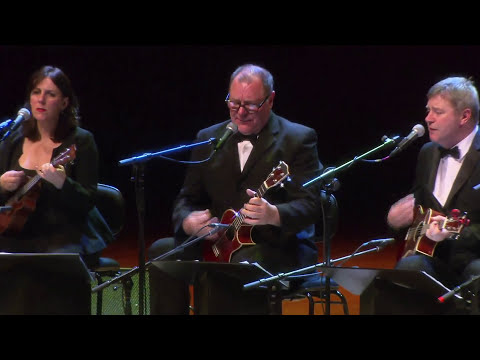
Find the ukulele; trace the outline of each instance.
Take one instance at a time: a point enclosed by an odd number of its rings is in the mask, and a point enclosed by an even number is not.
[[[232,209],[228,209],[224,213],[221,220],[222,224],[230,224],[230,226],[224,230],[219,239],[213,243],[210,241],[204,241],[203,254],[204,261],[217,262],[230,262],[233,253],[245,245],[255,245],[251,237],[252,225],[242,223],[246,217],[239,211],[237,212]],[[261,198],[267,190],[275,186],[282,184],[283,180],[288,177],[289,173],[288,165],[281,160],[279,164],[270,174],[256,193],[256,197]]]
[[[41,183],[38,181],[42,178],[37,174],[31,178],[10,197],[5,204],[7,209],[8,210],[0,212],[0,234],[3,234],[7,230],[12,233],[17,233],[21,231],[29,216],[36,209],[36,202],[40,193]],[[51,163],[55,167],[65,164],[74,160],[76,155],[76,146],[72,144],[72,147],[67,149],[56,157],[55,157]]]
[[[438,243],[428,238],[425,234],[431,222],[431,218],[438,215],[444,216],[443,214],[429,208],[425,211],[422,206],[418,205],[415,209],[414,220],[406,235],[403,249],[400,258],[407,257],[419,253],[432,257]],[[446,218],[440,228],[444,228],[452,234],[454,239],[457,239],[464,227],[469,225],[470,221],[466,216],[466,212],[460,217],[460,211],[456,209],[451,211],[451,216]]]

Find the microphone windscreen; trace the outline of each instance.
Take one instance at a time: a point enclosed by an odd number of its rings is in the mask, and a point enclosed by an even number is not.
[[[25,108],[21,108],[18,112],[17,116],[18,115],[21,115],[26,120],[30,119],[31,115],[30,111],[29,110]]]
[[[419,124],[418,124],[414,126],[412,130],[416,131],[418,137],[422,137],[425,133],[425,129],[423,125]]]

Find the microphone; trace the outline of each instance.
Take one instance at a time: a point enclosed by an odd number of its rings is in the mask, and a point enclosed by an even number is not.
[[[425,128],[420,124],[416,124],[412,129],[412,130],[409,135],[402,140],[395,149],[391,152],[389,156],[391,157],[395,155],[401,151],[409,145],[418,137],[422,137],[425,132]]]
[[[480,278],[480,275],[474,275],[476,276],[471,276],[471,278],[462,284],[455,287],[451,290],[436,299],[439,303],[443,303],[447,300],[454,296],[464,288]]]
[[[224,144],[229,137],[233,134],[234,134],[238,131],[238,127],[232,122],[230,122],[226,127],[226,129],[224,133],[215,146],[214,151],[216,151],[220,149]]]
[[[227,228],[231,226],[229,224],[215,223],[211,223],[207,225],[209,226],[207,227],[218,228]]]
[[[4,121],[1,123],[0,124],[0,136],[4,137],[3,136],[6,131],[8,131],[8,127],[11,125],[13,121],[11,119],[7,119],[9,120]]]
[[[365,246],[370,245],[378,246],[380,250],[381,249],[382,249],[388,245],[395,242],[395,238],[385,238],[387,239],[382,239],[372,240],[366,243],[365,242]]]
[[[373,240],[366,242],[362,244],[351,254],[350,255],[340,259],[334,260],[335,262],[341,260],[343,261],[340,264],[335,266],[340,266],[351,258],[357,255],[361,255],[362,254],[357,254],[360,249],[366,246],[371,245],[375,245],[377,249],[376,248],[377,253],[379,251],[389,244],[394,242],[396,240],[393,238],[389,238],[385,239],[381,239]],[[369,249],[364,252],[369,252],[374,250],[374,248]]]
[[[14,208],[10,205],[6,205],[4,206],[0,206],[0,213],[8,211],[10,211]]]
[[[13,123],[8,131],[5,133],[0,141],[2,141],[6,139],[10,134],[12,132],[16,130],[24,120],[28,120],[31,116],[31,114],[29,110],[25,108],[21,108],[18,112],[17,114],[17,118],[13,121]]]
[[[456,287],[443,295],[437,298],[437,301],[440,303],[444,303],[444,302],[452,297],[458,293],[461,289],[461,287],[460,286],[456,286]]]

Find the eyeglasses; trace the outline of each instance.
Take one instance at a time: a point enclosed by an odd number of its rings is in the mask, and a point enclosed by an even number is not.
[[[248,113],[253,113],[257,112],[266,101],[269,98],[270,94],[259,104],[253,104],[249,103],[247,104],[243,104],[243,105],[239,102],[234,101],[230,100],[230,94],[228,94],[225,100],[229,109],[234,111],[238,111],[243,106]]]

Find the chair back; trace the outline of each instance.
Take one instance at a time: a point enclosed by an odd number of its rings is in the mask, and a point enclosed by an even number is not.
[[[120,190],[113,186],[99,183],[97,187],[96,202],[96,206],[103,217],[109,226],[115,238],[123,228],[125,222],[126,214],[125,200]]]
[[[339,213],[337,201],[334,195],[323,190],[322,189],[321,194],[322,208],[323,212],[320,226],[316,226],[316,242],[323,242],[323,262],[327,263],[327,265],[330,265],[331,243],[332,239],[335,235],[338,229],[338,225]]]
[[[124,198],[120,190],[113,186],[100,183],[97,185],[96,202],[96,207],[110,228],[115,240],[123,228],[126,218],[126,207]],[[120,275],[121,271],[120,263],[112,257],[100,257],[98,266],[94,270],[96,279],[99,285],[104,283],[103,277],[116,277]],[[127,277],[122,280],[124,298],[123,305],[126,316],[132,314],[131,301],[131,291],[133,287],[133,283],[130,277]],[[100,316],[103,312],[103,290],[97,291],[96,314]]]

